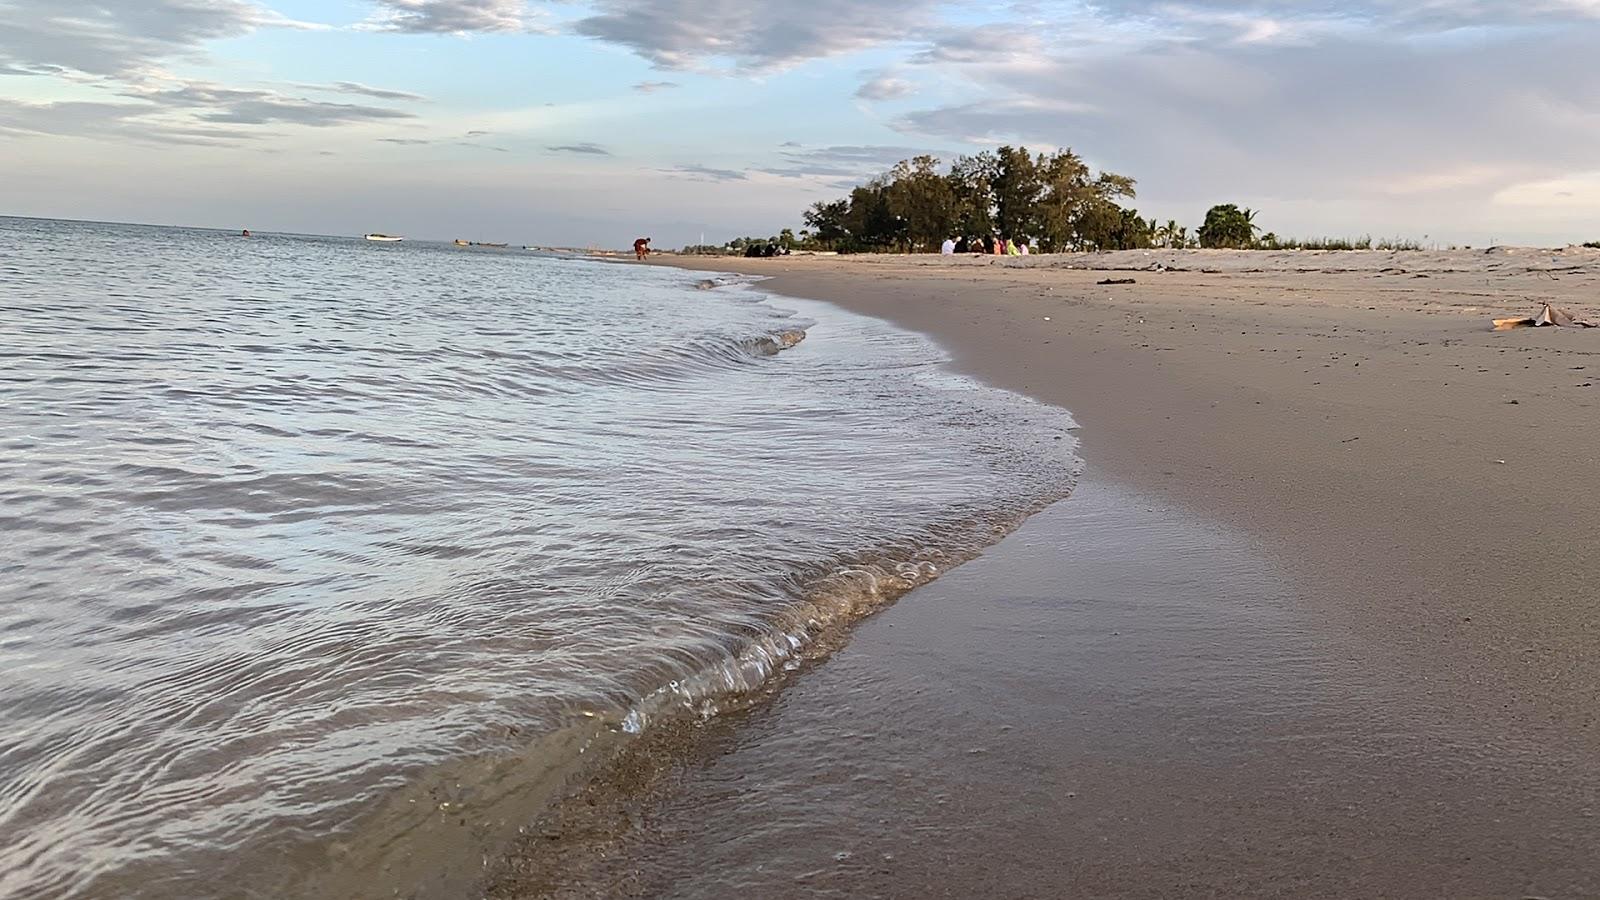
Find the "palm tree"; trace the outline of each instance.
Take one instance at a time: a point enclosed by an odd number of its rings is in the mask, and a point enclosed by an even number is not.
[[[1173,249],[1175,242],[1181,246],[1182,240],[1179,234],[1187,229],[1181,229],[1176,220],[1169,220],[1159,231],[1162,245],[1169,249]]]
[[[1253,244],[1257,233],[1261,231],[1261,227],[1255,224],[1255,219],[1258,211],[1249,208],[1245,208],[1241,211],[1249,230],[1250,240]]]

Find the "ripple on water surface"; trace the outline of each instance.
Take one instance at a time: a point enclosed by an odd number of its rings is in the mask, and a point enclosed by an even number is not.
[[[949,375],[926,340],[860,317],[673,270],[431,246],[0,219],[0,256],[17,269],[0,312],[0,442],[0,679],[0,895],[38,897],[234,895],[241,876],[268,897],[331,853],[358,853],[361,829],[445,771],[459,809],[528,779],[527,759],[547,774],[584,745],[584,729],[636,730],[656,715],[751,686],[816,632],[962,560],[1070,486],[1074,447],[1065,413]],[[407,829],[404,808],[383,827]]]

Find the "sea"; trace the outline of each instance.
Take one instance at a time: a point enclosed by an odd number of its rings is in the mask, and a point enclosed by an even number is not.
[[[715,718],[875,609],[976,555],[1071,489],[1080,467],[1070,414],[951,372],[946,354],[926,337],[821,303],[768,294],[759,279],[544,252],[209,230],[0,218],[0,898],[461,896],[503,845],[632,742],[666,723]]]

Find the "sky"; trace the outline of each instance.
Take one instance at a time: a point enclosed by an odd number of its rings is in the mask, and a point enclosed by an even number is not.
[[[803,209],[920,152],[948,160],[1007,142],[1041,150],[1070,147],[1097,167],[1136,177],[1142,215],[1197,226],[1212,203],[1256,207],[1261,225],[1280,235],[1406,237],[1430,243],[1559,245],[1600,238],[1600,0],[1143,0],[972,2],[847,0],[771,3],[728,0],[0,0],[0,213],[342,235],[378,231],[427,238],[617,247],[649,234],[661,248],[800,227]]]

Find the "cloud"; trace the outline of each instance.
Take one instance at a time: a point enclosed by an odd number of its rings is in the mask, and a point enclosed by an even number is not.
[[[916,91],[910,82],[887,75],[879,75],[863,83],[856,92],[856,97],[867,101],[886,101],[907,97]]]
[[[403,138],[379,138],[378,141],[388,143],[405,146],[413,146],[428,145],[435,142],[427,139]]]
[[[1213,202],[1239,202],[1267,209],[1274,230],[1331,228],[1399,229],[1416,222],[1418,231],[1494,217],[1488,200],[1500,195],[1503,208],[1558,199],[1544,182],[1593,169],[1593,148],[1600,145],[1600,83],[1589,61],[1600,37],[1600,21],[1584,19],[1600,7],[1546,4],[1533,11],[1473,3],[1365,4],[1351,6],[1352,15],[1387,26],[1327,27],[1271,34],[1241,28],[1239,23],[1172,15],[1161,21],[1166,31],[1130,46],[1085,52],[1067,38],[1051,37],[1026,60],[940,54],[940,76],[950,80],[949,101],[910,112],[892,123],[905,135],[989,145],[1003,142],[1074,147],[1095,165],[1139,177],[1139,205],[1146,213],[1194,215]],[[1337,11],[1330,3],[1218,3],[1185,4],[1214,11],[1235,8],[1284,19],[1286,28],[1327,19]],[[1562,28],[1531,27],[1533,16],[1571,16]],[[1497,22],[1465,31],[1440,31],[1444,22]],[[1111,16],[1150,5],[1107,0]],[[1192,39],[1196,29],[1214,29],[1227,40]]]
[[[544,30],[535,26],[524,0],[376,0],[382,10],[366,26],[375,30],[420,34],[508,33]]]
[[[546,149],[551,152],[570,153],[574,154],[608,156],[612,155],[610,151],[600,145],[589,142],[582,142],[573,144],[547,146]]]
[[[647,81],[638,83],[633,86],[634,90],[645,94],[654,93],[662,90],[673,89],[679,87],[677,83],[669,81]]]
[[[421,95],[409,92],[397,90],[378,88],[355,82],[341,81],[325,86],[303,85],[304,89],[323,90],[370,97],[376,99],[402,101],[425,102],[427,98]]]
[[[904,146],[858,145],[839,145],[805,149],[791,142],[783,146],[796,148],[779,150],[780,164],[759,170],[764,173],[790,178],[829,179],[831,186],[849,186],[872,178],[887,171],[900,161],[926,154],[941,157],[948,161],[952,155]]]
[[[1015,62],[1046,52],[1046,45],[1038,34],[1011,26],[992,25],[965,29],[949,29],[936,33],[925,49],[913,55],[909,61],[921,64],[951,64]]]
[[[1590,214],[1600,201],[1600,172],[1588,171],[1575,173],[1557,178],[1515,183],[1505,186],[1493,196],[1492,201],[1495,205],[1510,206],[1524,206],[1547,209],[1552,208],[1564,208]]]
[[[194,56],[207,41],[239,36],[265,25],[295,25],[289,20],[247,0],[8,0],[0,5],[0,68],[59,75],[64,70],[102,77],[128,77],[146,73],[157,63],[177,57]]]
[[[241,130],[177,122],[159,117],[159,108],[140,103],[66,102],[32,103],[0,98],[0,135],[21,136],[51,135],[114,140],[146,144],[211,146],[249,141],[257,135]]]
[[[191,81],[174,88],[136,88],[126,91],[124,95],[143,100],[162,108],[186,111],[201,122],[246,125],[281,123],[320,127],[416,118],[413,114],[401,110],[358,104],[336,103],[293,97],[267,90],[232,88],[208,82]]]
[[[708,68],[721,61],[746,70],[776,70],[807,60],[855,52],[880,44],[907,41],[907,23],[932,21],[941,4],[935,0],[816,0],[803,4],[763,4],[740,0],[660,0],[646,5],[624,0],[597,0],[597,14],[576,21],[575,30],[584,35],[627,47],[664,70]]]
[[[1324,0],[1099,0],[1092,8],[1105,18],[1142,20],[1160,31],[1181,28],[1228,37],[1242,43],[1303,42],[1323,33],[1358,30],[1413,35],[1438,33],[1473,28],[1506,28],[1600,21],[1600,4],[1592,0],[1519,0],[1513,3],[1502,0],[1356,0],[1352,3]]]
[[[714,182],[723,182],[742,181],[747,179],[747,173],[733,170],[712,168],[701,165],[689,164],[658,170],[666,173],[690,180]]]

